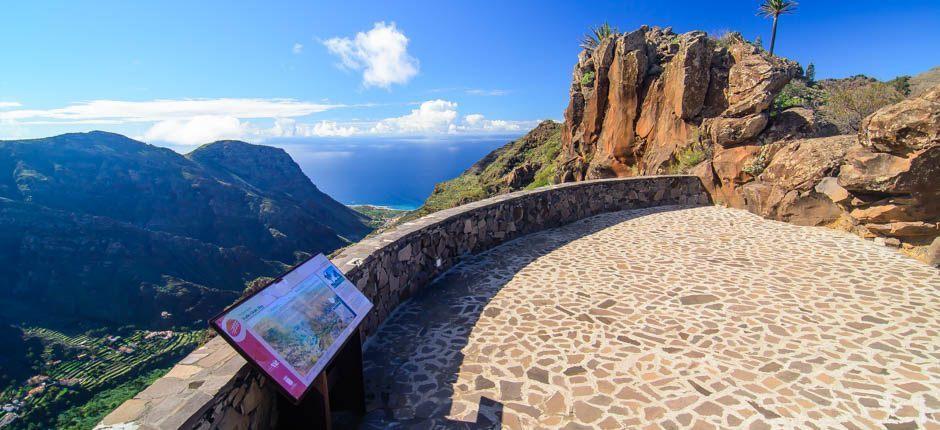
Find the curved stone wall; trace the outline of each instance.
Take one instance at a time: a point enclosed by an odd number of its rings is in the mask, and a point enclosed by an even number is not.
[[[364,340],[405,300],[459,262],[462,256],[478,253],[520,236],[561,225],[602,213],[637,208],[675,204],[694,205],[710,204],[711,199],[697,176],[657,176],[568,183],[502,195],[435,213],[364,240],[341,251],[331,259],[376,306],[361,326]],[[130,422],[145,428],[266,428],[276,422],[278,393],[220,338],[215,338],[186,357],[165,376],[111,413],[99,424],[99,428],[125,428]]]

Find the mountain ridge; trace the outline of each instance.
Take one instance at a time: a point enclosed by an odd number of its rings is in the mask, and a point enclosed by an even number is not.
[[[49,307],[54,311],[103,323],[131,323],[153,326],[185,324],[199,320],[235,299],[248,281],[258,276],[272,276],[312,254],[333,251],[371,232],[364,216],[340,204],[316,188],[284,150],[236,141],[212,142],[184,155],[112,133],[98,132],[70,133],[48,138],[0,141],[0,239],[4,261],[17,262],[0,271],[0,277],[15,295],[11,298],[25,310]],[[167,308],[157,309],[147,303],[148,296]],[[121,307],[96,306],[95,300],[117,304]]]

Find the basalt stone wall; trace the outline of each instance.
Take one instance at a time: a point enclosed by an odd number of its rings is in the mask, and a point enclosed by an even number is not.
[[[462,256],[481,252],[512,239],[602,213],[627,209],[676,204],[706,204],[711,201],[698,177],[691,176],[660,176],[654,177],[597,180],[563,184],[502,195],[431,214],[380,235],[362,241],[340,252],[331,259],[373,303],[375,308],[362,325],[362,333],[367,339],[400,303],[460,261]]]
[[[463,256],[478,253],[526,234],[563,225],[601,213],[637,208],[668,205],[709,205],[711,200],[699,178],[694,176],[658,176],[599,180],[570,183],[502,195],[435,213],[362,241],[341,251],[331,259],[373,303],[374,308],[361,327],[364,340],[371,335],[399,304],[459,262]],[[277,417],[277,392],[220,338],[216,338],[186,357],[165,376],[111,413],[99,424],[98,428],[122,429],[135,427],[148,428],[244,429],[274,427]]]

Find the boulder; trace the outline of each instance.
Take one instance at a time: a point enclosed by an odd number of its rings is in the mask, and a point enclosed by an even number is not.
[[[505,180],[507,186],[511,189],[519,189],[526,186],[533,181],[536,171],[535,167],[528,163],[526,163],[514,168],[507,175]]]
[[[789,190],[794,189],[802,191],[812,190],[823,178],[832,176],[839,168],[846,153],[854,144],[855,137],[848,135],[830,137],[798,140],[787,143],[776,152],[758,179]]]
[[[739,117],[767,111],[777,93],[794,77],[799,73],[800,69],[799,65],[791,61],[769,55],[746,41],[738,35],[732,35],[730,39],[729,53],[733,60],[733,65],[730,70],[728,80],[729,84],[728,97],[729,106],[722,115],[728,117]]]
[[[816,192],[823,194],[830,198],[835,204],[843,204],[849,202],[852,198],[851,194],[845,189],[838,184],[838,179],[834,177],[825,177],[816,184],[814,188]]]
[[[940,147],[929,148],[911,153],[907,156],[898,156],[890,153],[876,152],[869,148],[860,145],[851,149],[847,154],[839,176],[839,184],[847,190],[862,192],[876,192],[892,194],[909,194],[915,191],[930,193],[937,193],[940,183],[936,178],[940,171]]]
[[[919,205],[915,199],[911,198],[890,198],[852,209],[850,215],[860,223],[888,223],[898,221],[915,221],[929,218],[923,205]]]
[[[895,222],[883,224],[864,224],[865,228],[874,233],[882,236],[886,236],[902,238],[931,237],[937,236],[940,232],[936,223],[931,223],[920,221],[912,221],[910,222]]]
[[[879,110],[864,120],[859,133],[859,145],[848,153],[839,177],[839,184],[851,191],[861,193],[881,193],[913,197],[916,205],[923,206],[926,217],[940,216],[940,131],[940,86],[922,96],[902,101]]]
[[[881,109],[864,119],[859,132],[859,142],[864,146],[876,152],[893,154],[897,156],[904,157],[913,152],[940,146],[940,86],[936,86],[925,94],[919,97],[908,99]]]
[[[812,110],[801,107],[792,107],[776,114],[771,120],[769,125],[760,136],[764,142],[773,142],[809,138],[834,136],[839,134],[836,126],[822,119]]]
[[[768,164],[754,182],[748,183],[742,188],[745,208],[762,216],[803,225],[821,225],[830,223],[840,217],[843,212],[835,201],[844,202],[850,198],[848,192],[835,184],[831,175],[838,169],[846,151],[854,142],[854,136],[836,136],[834,137],[796,140],[781,145],[773,154]],[[831,193],[834,197],[830,198],[824,191]],[[820,186],[827,177],[826,183]]]
[[[713,143],[726,147],[737,144],[742,143],[755,137],[764,130],[768,122],[769,115],[762,112],[757,114],[739,118],[725,118],[723,117],[715,118],[707,122],[707,128]]]
[[[800,225],[824,225],[832,222],[839,218],[844,211],[824,195],[813,191],[789,190],[769,183],[756,181],[744,185],[741,189],[744,201],[744,208],[763,217],[781,220]]]

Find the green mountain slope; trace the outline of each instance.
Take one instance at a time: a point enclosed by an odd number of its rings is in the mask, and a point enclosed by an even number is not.
[[[0,307],[13,321],[58,319],[163,326],[200,321],[238,296],[246,282],[258,276],[270,276],[310,254],[332,251],[369,233],[368,218],[340,204],[317,189],[284,150],[234,141],[210,143],[185,156],[112,133],[91,132],[28,140],[0,141],[0,263],[0,281],[6,288],[7,298]]]
[[[441,210],[482,199],[494,195],[526,188],[535,188],[553,183],[556,169],[560,161],[558,157],[561,149],[561,124],[549,120],[543,122],[524,136],[493,151],[477,162],[459,176],[451,180],[437,184],[429,197],[421,207],[401,218],[401,221],[411,220]]]
[[[248,282],[260,276],[274,276],[313,253],[328,253],[372,232],[369,217],[344,206],[317,189],[284,150],[236,141],[213,142],[185,155],[110,133],[90,132],[27,140],[0,141],[0,285],[5,297],[0,303],[0,338],[6,346],[0,352],[0,403],[8,407],[0,412],[0,423],[10,422],[9,429],[71,427],[55,417],[71,407],[79,406],[97,393],[139,377],[182,356],[198,344],[206,319],[237,299]],[[66,420],[89,414],[87,409],[74,409]]]

